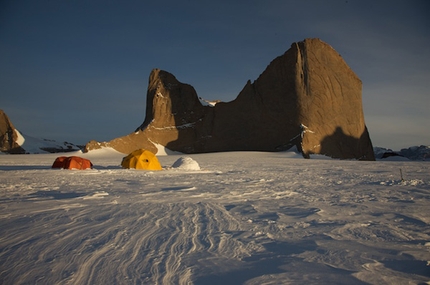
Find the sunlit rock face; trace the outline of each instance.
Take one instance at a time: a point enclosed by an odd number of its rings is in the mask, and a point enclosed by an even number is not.
[[[305,158],[312,154],[323,154],[334,158],[351,159],[374,160],[372,144],[364,120],[361,95],[362,83],[337,52],[329,45],[318,39],[308,39],[292,44],[290,49],[272,61],[255,82],[248,81],[235,100],[228,102],[219,102],[214,105],[202,104],[192,85],[179,82],[171,73],[157,69],[152,71],[149,79],[145,120],[134,133],[103,143],[93,141],[86,145],[87,151],[107,145],[125,153],[130,152],[137,148],[145,148],[157,152],[156,145],[161,145],[173,150],[185,153],[252,150],[259,151],[282,151],[297,146]]]
[[[25,150],[17,143],[18,139],[18,134],[15,128],[9,118],[3,110],[0,110],[0,151],[3,152],[15,154],[20,154],[25,153]]]

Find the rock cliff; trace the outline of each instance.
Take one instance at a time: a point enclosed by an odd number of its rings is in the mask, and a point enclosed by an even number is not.
[[[3,110],[0,110],[0,151],[9,153],[14,154],[22,154],[26,151],[17,143],[18,139],[18,134],[15,128],[9,118]]]
[[[80,150],[80,148],[76,145],[68,142],[58,143],[56,141],[31,137],[31,136],[24,135],[17,130],[12,123],[9,118],[3,110],[0,110],[0,152],[3,152],[11,154],[18,154],[41,153],[48,153],[67,152]]]
[[[213,106],[202,106],[193,86],[179,82],[171,73],[157,69],[152,71],[149,79],[145,120],[134,133],[102,143],[92,141],[87,144],[86,151],[108,145],[121,152],[128,153],[138,148],[146,148],[156,153],[156,144],[163,145],[169,149],[185,153],[250,150],[263,151],[275,151],[286,150],[296,145],[306,158],[311,154],[322,154],[335,158],[369,160],[374,160],[373,147],[364,120],[361,94],[362,82],[332,47],[318,39],[308,39],[295,43],[284,54],[274,59],[255,82],[248,81],[235,100],[226,103],[220,102]]]

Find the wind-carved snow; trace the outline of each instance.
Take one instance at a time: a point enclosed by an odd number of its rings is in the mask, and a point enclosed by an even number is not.
[[[2,156],[0,168],[0,265],[1,284],[304,284],[424,284],[429,281],[430,241],[430,168],[427,161],[386,161],[366,162],[313,159],[305,160],[295,153],[232,152],[188,155],[205,171],[180,171],[168,168],[183,155],[158,156],[164,170],[155,172],[126,170],[119,167],[123,154],[104,149],[99,152],[75,153],[91,160],[95,168],[88,171],[50,170],[55,154]],[[398,170],[402,168],[403,182]]]

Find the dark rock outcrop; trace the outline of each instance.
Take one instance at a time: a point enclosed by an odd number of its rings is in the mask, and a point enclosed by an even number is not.
[[[10,120],[4,111],[0,109],[0,151],[11,154],[41,153],[49,152],[50,153],[69,152],[76,151],[80,150],[80,147],[74,144],[66,142],[58,143],[53,140],[41,139],[28,136],[22,134],[15,128]]]
[[[248,82],[235,100],[227,103],[221,102],[212,107],[202,105],[193,87],[180,82],[170,73],[156,69],[151,72],[148,85],[146,115],[144,122],[134,133],[105,143],[91,142],[87,144],[86,151],[107,145],[127,154],[137,148],[145,148],[156,152],[156,143],[165,146],[169,149],[186,153],[251,150],[262,151],[281,151],[296,145],[306,158],[311,154],[322,154],[337,158],[348,159],[374,160],[373,147],[365,124],[362,106],[361,90],[362,86],[361,81],[332,47],[318,39],[307,39],[301,42],[294,43],[286,53],[273,60],[257,80]]]
[[[14,154],[22,154],[26,151],[17,143],[18,139],[18,134],[15,128],[10,120],[4,111],[0,109],[0,151],[9,153]]]

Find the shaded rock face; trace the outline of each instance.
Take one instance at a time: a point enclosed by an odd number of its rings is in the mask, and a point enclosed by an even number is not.
[[[17,130],[15,128],[10,120],[4,111],[0,110],[0,151],[11,154],[18,154],[39,153],[50,152],[48,153],[68,152],[80,150],[80,148],[76,145],[68,142],[58,143],[56,141],[52,140],[34,138],[29,136],[25,136]]]
[[[25,150],[19,145],[15,142],[18,140],[18,136],[12,123],[9,119],[5,112],[2,110],[0,110],[0,151],[15,154],[21,154],[25,153]]]
[[[373,147],[364,120],[361,95],[361,81],[332,47],[318,39],[307,39],[301,42],[294,43],[286,53],[273,60],[259,78],[252,83],[249,80],[235,100],[226,103],[220,102],[213,107],[201,105],[193,86],[179,82],[171,73],[156,69],[151,72],[148,88],[146,116],[144,122],[133,134],[113,140],[107,143],[90,142],[86,148],[88,150],[105,146],[110,146],[126,154],[137,148],[145,148],[156,152],[155,144],[160,144],[172,150],[188,153],[249,150],[266,151],[281,151],[296,145],[303,153],[304,157],[314,154],[324,154],[336,158],[351,159],[374,160]]]

